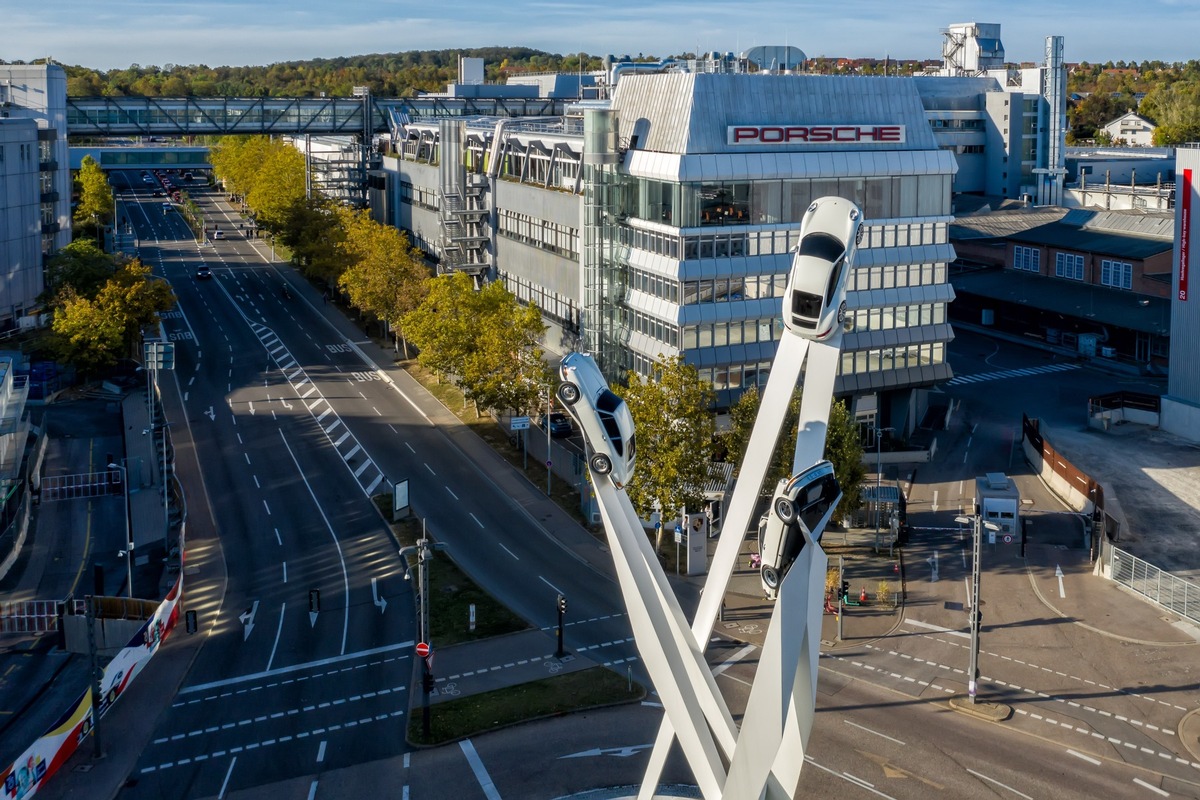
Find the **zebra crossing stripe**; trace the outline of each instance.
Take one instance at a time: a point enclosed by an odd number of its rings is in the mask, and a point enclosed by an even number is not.
[[[951,386],[963,385],[1009,378],[1030,376],[1079,369],[1081,365],[1077,364],[1054,364],[1041,367],[1034,367],[958,376],[948,381],[946,385]]]

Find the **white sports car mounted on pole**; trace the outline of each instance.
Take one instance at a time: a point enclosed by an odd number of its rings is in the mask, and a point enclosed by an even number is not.
[[[806,470],[779,482],[772,499],[771,508],[760,523],[760,574],[764,592],[768,598],[774,599],[783,580],[792,564],[808,542],[816,542],[843,495],[830,461],[822,461]]]
[[[811,203],[802,220],[800,241],[795,251],[785,294],[784,317],[785,328],[795,334],[816,341],[828,341],[836,327],[844,325],[846,316],[845,289],[848,273],[852,268],[857,245],[862,233],[860,212],[852,202],[838,197],[823,197]]]
[[[588,463],[594,474],[608,477],[618,489],[626,485],[633,473],[635,462],[635,444],[633,419],[625,402],[612,392],[591,355],[573,352],[563,359],[560,368],[561,382],[557,391],[558,398],[579,426],[593,451]]]

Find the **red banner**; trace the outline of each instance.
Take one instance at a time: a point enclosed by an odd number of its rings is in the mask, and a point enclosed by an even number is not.
[[[1186,302],[1188,298],[1189,264],[1189,248],[1192,202],[1192,169],[1183,169],[1182,174],[1182,180],[1178,188],[1181,213],[1179,272],[1178,283],[1178,301]]]

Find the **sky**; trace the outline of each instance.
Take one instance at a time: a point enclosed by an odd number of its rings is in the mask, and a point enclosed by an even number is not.
[[[138,65],[259,65],[285,61],[417,50],[519,45],[556,53],[673,55],[684,52],[741,52],[755,45],[793,45],[811,56],[940,59],[942,29],[951,24],[970,21],[1000,23],[1007,61],[1042,61],[1046,36],[1063,35],[1066,61],[1185,61],[1199,58],[1200,2],[1193,0],[1010,0],[1006,2],[867,0],[844,4],[825,0],[591,0],[323,0],[0,0],[0,60],[13,61],[42,58],[104,70]]]

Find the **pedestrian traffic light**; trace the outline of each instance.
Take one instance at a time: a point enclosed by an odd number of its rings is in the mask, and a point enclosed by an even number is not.
[[[567,610],[567,600],[565,596],[560,593],[557,597],[557,607],[559,612],[565,614]]]
[[[850,588],[848,581],[843,580],[841,583],[841,592],[840,596],[845,600],[848,599]]]

